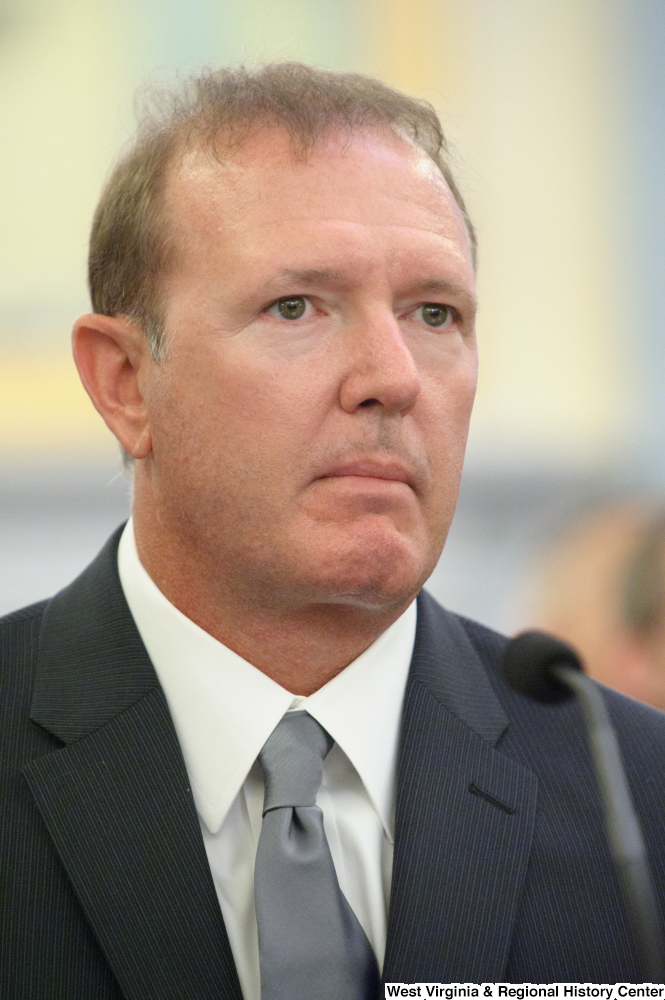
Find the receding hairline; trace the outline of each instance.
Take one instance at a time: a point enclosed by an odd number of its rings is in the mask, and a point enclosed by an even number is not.
[[[223,127],[214,132],[200,132],[191,128],[184,136],[177,137],[169,157],[164,164],[160,188],[155,204],[162,243],[166,250],[162,255],[162,266],[156,280],[158,284],[178,262],[178,242],[175,238],[172,211],[175,203],[168,201],[174,192],[174,179],[188,162],[192,163],[201,158],[208,161],[211,167],[224,166],[257,138],[269,131],[288,136],[290,150],[294,163],[302,163],[329,144],[344,148],[351,145],[358,137],[383,136],[388,140],[392,138],[421,156],[434,168],[450,195],[460,216],[469,244],[469,252],[474,270],[476,266],[474,241],[470,232],[468,214],[461,208],[443,168],[426,149],[396,127],[384,122],[365,123],[357,127],[343,120],[328,123],[325,129],[305,143],[277,118],[266,117],[263,121],[252,123],[244,127]]]

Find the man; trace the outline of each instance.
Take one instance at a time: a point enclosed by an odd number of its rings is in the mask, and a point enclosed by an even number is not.
[[[635,981],[637,960],[607,848],[580,714],[574,705],[543,709],[506,690],[499,675],[504,639],[441,609],[420,589],[439,558],[455,506],[476,376],[473,231],[448,166],[441,129],[431,110],[371,80],[284,64],[259,71],[206,73],[142,128],[101,198],[91,241],[90,276],[94,313],[75,322],[74,353],[84,386],[135,467],[134,515],[80,579],[52,600],[7,618],[1,631],[8,752],[3,986],[11,998],[367,998],[380,996],[379,972],[386,981]],[[612,703],[661,891],[665,718],[617,697]]]

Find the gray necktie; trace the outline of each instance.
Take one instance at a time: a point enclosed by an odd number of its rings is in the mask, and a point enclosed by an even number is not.
[[[286,713],[258,755],[265,775],[264,819],[257,849],[255,876],[255,897],[259,939],[261,1000],[375,1000],[379,995],[379,977],[376,959],[366,935],[339,887],[323,824],[322,811],[314,804],[322,778],[322,763],[334,740],[306,711]]]

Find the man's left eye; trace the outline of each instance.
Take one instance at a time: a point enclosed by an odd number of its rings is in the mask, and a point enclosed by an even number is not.
[[[426,303],[418,307],[414,314],[419,319],[427,325],[431,327],[438,328],[448,326],[453,322],[454,316],[453,311],[449,306],[438,303]]]
[[[287,296],[279,299],[266,310],[268,314],[277,317],[288,320],[296,320],[310,314],[312,309],[311,304],[307,298],[303,296]]]

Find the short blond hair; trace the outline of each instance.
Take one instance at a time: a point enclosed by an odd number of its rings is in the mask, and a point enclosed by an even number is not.
[[[94,311],[106,315],[124,315],[141,325],[156,360],[164,355],[164,321],[159,280],[169,261],[170,245],[167,221],[162,210],[162,195],[167,169],[180,152],[193,142],[214,152],[216,139],[223,132],[230,150],[247,139],[255,130],[266,125],[281,126],[289,132],[295,154],[304,156],[334,126],[351,131],[370,127],[391,128],[423,150],[440,169],[464,217],[475,265],[476,235],[461,194],[452,173],[448,147],[438,116],[429,102],[417,100],[364,75],[320,70],[300,63],[276,63],[252,71],[242,68],[204,71],[183,81],[177,88],[155,92],[142,113],[134,141],[110,175],[95,212],[90,241],[89,264],[89,287]]]

